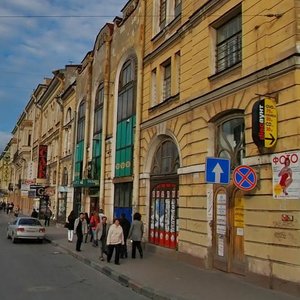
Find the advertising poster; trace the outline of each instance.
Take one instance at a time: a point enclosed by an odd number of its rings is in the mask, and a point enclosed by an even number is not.
[[[300,199],[300,166],[299,159],[300,151],[294,151],[292,152],[278,153],[271,156],[272,163],[273,183],[273,198],[278,199]]]

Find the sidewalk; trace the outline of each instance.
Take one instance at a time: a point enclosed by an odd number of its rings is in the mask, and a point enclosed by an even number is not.
[[[266,300],[270,299],[275,300],[295,300],[300,298],[260,287],[246,282],[245,278],[213,270],[205,270],[177,260],[169,256],[157,254],[146,250],[144,254],[144,259],[138,258],[134,260],[130,258],[120,260],[120,265],[99,261],[99,248],[93,247],[91,243],[83,244],[79,253],[75,251],[76,235],[73,243],[67,243],[67,229],[63,228],[58,225],[52,225],[46,228],[46,238],[55,245],[63,249],[76,258],[86,264],[101,272],[120,283],[134,290],[138,293],[153,299],[186,299],[191,300],[195,299],[214,300],[218,299],[245,300]]]

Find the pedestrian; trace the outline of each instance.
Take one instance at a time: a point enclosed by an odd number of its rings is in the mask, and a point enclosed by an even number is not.
[[[6,204],[5,200],[2,204],[3,211],[5,214],[6,208]]]
[[[76,219],[74,211],[72,210],[69,215],[67,219],[68,219],[67,230],[68,228],[68,242],[72,242],[73,240],[74,231],[74,227],[75,219]]]
[[[124,237],[124,245],[122,245],[121,250],[120,257],[122,258],[126,258],[128,257],[127,246],[127,240],[129,233],[130,227],[131,225],[129,221],[126,217],[125,213],[123,213],[121,214],[120,223],[121,228],[122,226]]]
[[[132,258],[135,259],[136,257],[136,248],[138,249],[140,256],[140,258],[143,258],[143,251],[141,246],[142,236],[143,238],[144,228],[143,223],[141,220],[141,214],[137,212],[134,215],[132,224],[131,225],[128,238],[132,240]]]
[[[44,226],[50,226],[50,219],[52,215],[52,212],[50,208],[48,207],[47,206],[44,216],[45,223],[44,221]]]
[[[115,249],[115,264],[119,266],[120,251],[121,247],[124,243],[124,239],[123,230],[121,226],[120,227],[120,222],[118,218],[114,219],[114,222],[109,228],[107,236],[107,245],[108,249],[107,262],[110,262],[111,258]]]
[[[18,204],[14,210],[14,216],[17,217],[19,216],[20,210],[20,206],[19,208]]]
[[[87,243],[88,235],[91,234],[92,234],[92,232],[90,228],[90,219],[87,212],[84,213],[87,226],[87,233],[86,233],[84,238],[84,242]]]
[[[109,224],[107,224],[107,217],[105,216],[103,216],[101,220],[101,227],[98,223],[98,228],[97,233],[99,244],[100,250],[100,254],[99,259],[102,261],[104,261],[103,253],[107,255],[107,237],[109,228]]]
[[[34,207],[33,210],[31,214],[31,217],[34,218],[38,218],[38,213]]]
[[[100,220],[99,216],[97,212],[94,212],[90,219],[90,227],[92,231],[93,241],[93,246],[98,246],[98,241],[96,235],[96,230],[97,226],[100,222]]]
[[[83,239],[84,228],[83,227],[84,213],[80,213],[78,219],[77,217],[74,223],[74,228],[76,236],[77,234],[76,251],[80,252],[81,250],[81,246]]]

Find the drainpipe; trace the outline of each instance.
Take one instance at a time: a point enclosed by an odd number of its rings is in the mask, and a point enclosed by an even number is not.
[[[88,161],[90,157],[90,149],[91,145],[90,136],[90,109],[91,103],[92,83],[92,65],[93,59],[90,55],[88,65],[88,83],[87,94],[85,116],[85,137],[86,145],[84,149],[84,164],[83,168],[84,172],[84,178],[87,176],[86,172],[88,164]],[[84,197],[83,201],[84,205],[83,204],[84,210],[82,211],[87,211],[85,207],[88,193],[88,188],[83,188],[84,192]]]
[[[111,36],[109,36],[105,41],[106,53],[105,58],[106,56],[104,71],[105,69],[104,78],[104,94],[103,115],[103,119],[102,142],[101,146],[102,150],[101,161],[100,186],[100,197],[99,201],[101,204],[101,208],[104,209],[105,201],[105,193],[104,189],[105,183],[105,175],[106,143],[106,139],[108,123],[108,113],[109,105],[108,105],[110,89],[110,64],[111,42]]]
[[[141,46],[140,51],[140,56],[137,73],[138,73],[137,90],[136,114],[136,128],[134,146],[134,168],[133,172],[134,176],[133,183],[133,199],[134,211],[138,210],[140,203],[139,198],[140,200],[139,193],[139,181],[140,175],[139,177],[140,163],[140,146],[141,126],[140,126],[142,118],[141,119],[142,113],[142,107],[143,85],[143,61],[145,45],[145,20],[146,16],[145,1],[141,1],[141,9],[143,12],[143,19],[140,25],[139,40]]]
[[[58,96],[55,97],[55,100],[58,105],[59,105],[61,113],[61,117],[59,129],[58,138],[57,160],[56,172],[55,197],[56,210],[56,214],[55,216],[57,221],[58,211],[58,203],[59,193],[58,189],[59,183],[59,177],[60,171],[59,173],[60,167],[61,150],[62,136],[63,116],[63,106],[61,102],[61,98],[59,94]],[[65,87],[65,80],[57,76],[57,78],[59,81],[61,85],[61,87],[60,91],[63,92]]]

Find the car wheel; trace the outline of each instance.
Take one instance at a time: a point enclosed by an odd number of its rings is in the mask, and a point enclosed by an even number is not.
[[[12,239],[12,243],[17,243],[17,239],[14,235],[13,233],[11,239]]]
[[[43,244],[43,239],[38,239],[38,243],[41,244]]]

